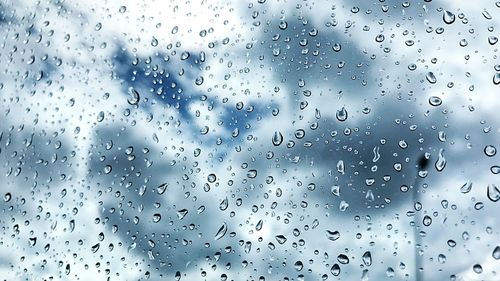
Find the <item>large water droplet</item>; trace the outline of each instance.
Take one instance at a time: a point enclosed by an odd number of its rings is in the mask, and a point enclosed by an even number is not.
[[[370,266],[372,263],[372,259],[371,252],[369,251],[367,251],[363,254],[362,258],[363,262],[366,266]]]
[[[447,24],[452,24],[455,20],[455,16],[452,12],[448,11],[444,11],[443,14],[443,21]]]
[[[465,194],[471,191],[472,185],[473,185],[471,181],[469,181],[465,183],[461,186],[460,191],[460,192]]]
[[[444,156],[443,155],[444,149],[440,149],[438,155],[438,159],[436,160],[435,167],[438,172],[442,172],[445,167],[447,162]]]
[[[487,196],[492,202],[496,202],[500,200],[500,191],[495,184],[489,184],[487,187]]]
[[[283,141],[283,136],[281,132],[277,131],[275,131],[272,138],[272,142],[274,146],[279,146]]]
[[[275,236],[275,238],[279,244],[284,244],[287,240],[287,238],[283,235],[279,235]]]
[[[496,246],[493,251],[492,253],[492,257],[496,260],[500,260],[500,246]]]
[[[437,78],[435,76],[433,72],[428,72],[426,76],[427,81],[432,84],[435,84],[437,82]]]
[[[348,116],[348,113],[346,109],[344,108],[346,107],[343,107],[339,110],[337,110],[336,115],[337,120],[342,122],[347,120]]]
[[[140,100],[140,96],[138,92],[132,87],[130,87],[128,91],[128,96],[127,100],[130,105],[136,105],[138,104]]]
[[[326,230],[326,235],[329,240],[334,241],[338,240],[340,237],[340,232],[338,231],[334,231]]]
[[[221,239],[222,238],[223,238],[227,231],[227,227],[226,223],[223,223],[223,224],[219,229],[216,234],[214,239],[217,240]]]

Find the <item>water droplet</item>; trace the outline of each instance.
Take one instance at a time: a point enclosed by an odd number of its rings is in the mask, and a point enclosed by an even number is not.
[[[492,257],[496,260],[500,260],[500,246],[496,246],[493,251],[492,253]]]
[[[284,244],[287,240],[287,238],[283,235],[279,235],[275,236],[275,238],[279,244]]]
[[[108,165],[107,164],[104,168],[104,172],[105,174],[109,174],[112,170],[112,166]]]
[[[429,99],[429,104],[432,106],[439,106],[443,103],[442,102],[441,98],[440,98],[436,96],[431,96]]]
[[[495,184],[489,184],[487,187],[487,196],[492,202],[496,202],[500,200],[500,191]]]
[[[151,42],[151,46],[155,47],[158,46],[158,42],[157,37],[156,39],[153,35]]]
[[[219,209],[222,211],[225,211],[228,207],[228,199],[227,197],[222,201],[221,201],[219,205]]]
[[[339,205],[339,210],[343,212],[346,211],[349,206],[349,205],[346,201],[342,200]]]
[[[283,141],[283,136],[281,132],[277,131],[275,131],[272,138],[272,142],[274,146],[279,146]]]
[[[488,39],[488,43],[491,45],[495,45],[498,41],[498,37],[494,36],[489,36]]]
[[[465,183],[461,186],[460,191],[460,192],[465,194],[471,191],[472,185],[473,185],[471,181],[469,181]]]
[[[338,231],[334,231],[326,230],[326,235],[329,240],[334,241],[338,240],[340,237],[340,232]]]
[[[473,271],[478,274],[481,274],[483,271],[483,269],[481,265],[477,264],[476,264],[474,265],[473,266]]]
[[[425,217],[424,215],[423,221],[423,225],[426,226],[430,226],[432,222],[432,218],[430,216],[426,215]]]
[[[97,122],[102,122],[104,120],[105,114],[103,111],[100,111],[98,114],[97,118]]]
[[[452,12],[448,11],[444,11],[443,14],[443,21],[447,24],[452,24],[455,20],[455,16]]]
[[[434,84],[438,81],[437,80],[433,72],[428,72],[426,76],[427,81],[432,84]]]
[[[483,15],[485,19],[491,20],[492,18],[491,14],[486,10],[485,9],[482,13],[482,15]]]
[[[347,264],[349,263],[349,259],[345,254],[341,254],[337,256],[337,260],[338,260],[340,264]]]
[[[216,234],[214,239],[217,240],[221,239],[222,238],[223,238],[227,231],[227,226],[225,222],[224,222],[222,226],[219,229]]]
[[[337,120],[342,122],[347,120],[348,116],[348,112],[346,111],[345,107],[343,107],[339,110],[337,110],[336,115]]]
[[[255,178],[257,175],[257,170],[253,169],[251,170],[249,170],[247,174],[247,177],[250,178]]]
[[[164,183],[160,185],[156,188],[157,193],[160,195],[161,195],[167,190],[168,184],[169,183]]]
[[[209,174],[207,178],[208,182],[213,183],[215,182],[217,178],[215,174],[211,173],[213,174]]]
[[[487,145],[486,147],[485,145],[484,151],[485,155],[489,157],[492,157],[496,155],[496,147],[495,147],[492,145]]]
[[[12,197],[11,193],[8,192],[4,194],[3,198],[4,202],[8,202],[10,201]]]
[[[340,274],[341,270],[339,265],[337,264],[335,264],[331,267],[330,272],[331,272],[333,276],[338,276]]]
[[[177,213],[178,219],[181,220],[188,214],[188,210],[186,209],[180,209],[182,210],[178,210]]]
[[[161,215],[159,213],[155,213],[153,216],[152,220],[154,223],[158,223],[161,219]]]
[[[364,265],[369,266],[372,264],[372,259],[371,252],[369,251],[367,251],[363,254],[362,258]]]
[[[263,220],[261,219],[256,225],[255,227],[256,231],[260,231],[262,229],[263,225]]]
[[[93,245],[91,248],[92,253],[96,253],[99,249],[100,247],[100,243],[96,243],[98,244]]]
[[[440,149],[438,154],[438,158],[435,163],[435,167],[438,172],[442,172],[445,167],[447,162],[444,156],[443,155],[444,149]]]
[[[294,265],[295,270],[300,271],[303,269],[303,263],[300,261],[296,261]]]
[[[127,100],[130,105],[136,105],[138,104],[140,100],[140,96],[138,92],[132,87],[130,87],[128,91],[128,98]]]
[[[495,85],[499,85],[500,83],[500,72],[498,72],[494,74],[493,78],[493,82]]]

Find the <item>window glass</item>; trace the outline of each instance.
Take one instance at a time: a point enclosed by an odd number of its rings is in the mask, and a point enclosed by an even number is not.
[[[293,0],[105,1],[49,0],[31,1],[5,0],[0,5],[0,280],[260,280],[500,280],[500,157],[500,61],[499,57],[500,1]]]

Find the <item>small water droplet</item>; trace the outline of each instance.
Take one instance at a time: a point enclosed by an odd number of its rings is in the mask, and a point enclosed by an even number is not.
[[[473,185],[471,181],[469,181],[465,183],[461,186],[460,191],[460,192],[465,194],[471,191],[472,185]]]

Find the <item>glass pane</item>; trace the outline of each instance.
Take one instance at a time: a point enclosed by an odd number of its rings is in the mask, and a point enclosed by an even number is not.
[[[44,1],[0,0],[0,197],[0,280],[15,280],[455,280],[500,280],[499,155],[500,62],[498,48],[500,1],[405,1],[383,0],[359,1],[302,0],[104,1],[50,0]]]

